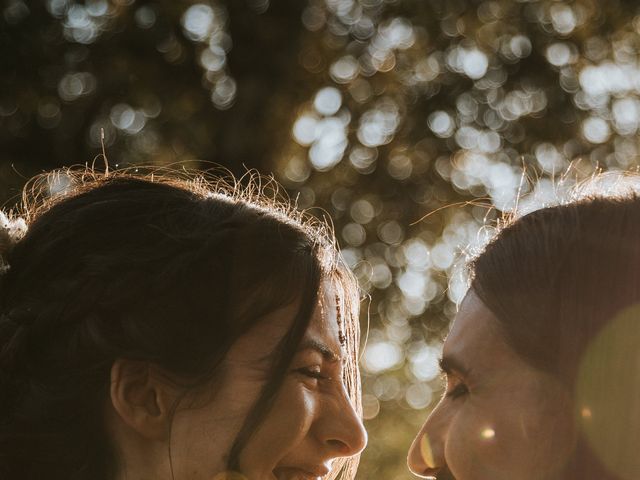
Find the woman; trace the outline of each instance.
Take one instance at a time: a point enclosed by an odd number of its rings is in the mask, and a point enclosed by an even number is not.
[[[218,184],[214,188],[202,180],[142,178],[122,173],[103,175],[58,172],[32,182],[24,209],[25,224],[3,217],[4,270],[0,292],[0,479],[173,480],[229,479],[278,480],[353,477],[357,457],[367,439],[360,419],[359,380],[356,364],[358,340],[358,293],[354,281],[341,261],[325,227],[261,195]]]
[[[506,225],[471,265],[472,282],[443,347],[442,368],[446,376],[446,392],[414,441],[408,456],[409,468],[419,476],[461,480],[506,479],[531,479],[630,480],[640,478],[640,318],[640,199],[633,192],[616,195],[593,195],[558,206],[537,210]]]

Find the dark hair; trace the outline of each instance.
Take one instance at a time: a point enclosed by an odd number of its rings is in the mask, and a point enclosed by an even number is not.
[[[359,380],[356,362],[358,343],[358,291],[352,276],[341,261],[327,226],[266,195],[256,182],[244,188],[217,180],[214,184],[201,176],[187,180],[164,175],[137,176],[124,172],[101,175],[91,172],[59,171],[36,179],[28,185],[22,213],[28,224],[28,231],[7,256],[9,270],[0,278],[0,478],[106,480],[113,477],[116,459],[105,430],[102,407],[108,396],[110,370],[115,358],[128,358],[150,362],[196,385],[215,378],[216,368],[232,344],[266,314],[299,299],[300,309],[273,362],[272,376],[242,428],[231,451],[230,468],[236,468],[238,456],[249,437],[268,412],[297,345],[305,331],[316,303],[321,281],[327,279],[335,285],[341,302],[341,329],[350,361],[346,372],[348,393],[359,410]],[[341,463],[353,472],[358,459]]]
[[[636,450],[640,442],[640,312],[631,308],[640,301],[640,198],[632,193],[614,196],[594,195],[564,204],[535,211],[508,223],[471,264],[472,289],[496,317],[508,342],[521,357],[539,369],[554,375],[565,385],[575,405],[576,428],[578,437],[573,456],[568,462],[565,479],[626,479],[630,469],[639,467]],[[624,378],[623,387],[614,385]]]

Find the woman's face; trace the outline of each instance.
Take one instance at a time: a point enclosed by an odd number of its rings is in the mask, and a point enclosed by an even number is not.
[[[534,480],[549,480],[561,477],[560,471],[573,445],[573,436],[570,404],[565,389],[552,377],[535,369],[519,357],[505,341],[496,318],[471,290],[462,304],[451,331],[443,347],[442,368],[446,376],[446,392],[418,434],[409,452],[408,463],[412,472],[419,476],[461,480]]]
[[[309,326],[295,355],[273,406],[262,423],[245,445],[239,457],[240,471],[248,480],[298,480],[319,479],[331,471],[333,462],[340,457],[354,456],[364,449],[367,439],[366,432],[347,395],[343,381],[343,363],[346,359],[340,343],[335,303],[331,295],[324,295],[316,308]],[[296,303],[271,314],[235,343],[222,365],[223,379],[216,385],[212,400],[190,405],[186,399],[177,411],[172,425],[171,454],[175,479],[206,480],[241,477],[220,475],[226,470],[229,452],[243,423],[268,379],[270,355],[289,328],[298,308]]]

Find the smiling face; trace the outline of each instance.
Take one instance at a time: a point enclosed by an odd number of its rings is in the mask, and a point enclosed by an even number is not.
[[[326,475],[337,458],[357,455],[366,445],[366,432],[348,397],[343,378],[343,364],[346,360],[341,343],[333,296],[325,293],[318,304],[275,400],[265,419],[246,444],[239,457],[240,471],[249,480],[273,480],[316,479]],[[226,470],[229,452],[242,425],[268,379],[271,353],[289,328],[299,305],[294,304],[272,313],[234,344],[221,366],[224,378],[216,385],[213,399],[203,402],[185,400],[185,406],[178,409],[172,424],[171,446],[173,470],[176,479],[210,480]]]
[[[520,358],[506,342],[499,328],[498,321],[472,290],[463,302],[443,348],[442,367],[446,377],[446,393],[431,414],[414,441],[408,456],[409,467],[416,475],[441,479],[454,478],[458,480],[498,480],[503,479],[534,480],[550,480],[561,478],[561,470],[573,445],[573,439],[570,403],[566,391],[555,378],[534,368]]]

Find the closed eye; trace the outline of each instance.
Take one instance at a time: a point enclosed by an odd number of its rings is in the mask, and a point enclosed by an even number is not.
[[[456,399],[468,393],[469,393],[469,391],[467,387],[464,383],[458,383],[455,387],[447,391],[445,395],[448,398],[452,399]]]
[[[303,367],[295,369],[294,372],[298,373],[304,376],[315,379],[321,380],[330,378],[329,376],[323,375],[319,366],[314,367]]]
[[[447,389],[446,387],[445,397],[453,400],[461,397],[469,393],[469,389],[462,380],[470,377],[470,369],[466,368],[459,360],[451,356],[444,356],[439,361],[440,368],[443,380],[446,382]]]

